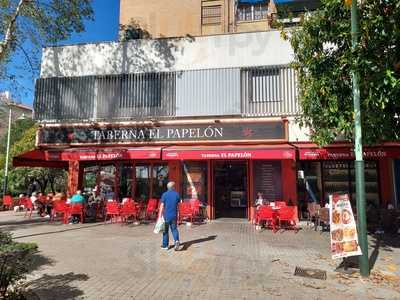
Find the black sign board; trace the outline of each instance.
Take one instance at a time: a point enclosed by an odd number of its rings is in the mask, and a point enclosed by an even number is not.
[[[150,127],[116,126],[104,127],[45,127],[41,128],[39,136],[39,144],[43,145],[62,144],[130,144],[148,142],[188,142],[211,141],[229,141],[252,140],[286,140],[285,127],[283,122],[247,123],[237,123],[218,123],[211,125],[201,124],[179,125],[165,125]]]

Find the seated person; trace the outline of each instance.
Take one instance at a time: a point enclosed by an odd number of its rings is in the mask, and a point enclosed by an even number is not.
[[[73,205],[81,204],[82,206],[84,203],[84,199],[80,190],[77,190],[76,194],[72,196],[71,201],[70,199],[70,204]],[[79,223],[79,219],[77,215],[72,215],[69,223],[72,224],[74,224]]]
[[[263,197],[263,195],[260,191],[259,193],[258,191],[257,196],[255,203],[256,208],[257,208],[258,210],[261,205],[265,205],[265,201]]]

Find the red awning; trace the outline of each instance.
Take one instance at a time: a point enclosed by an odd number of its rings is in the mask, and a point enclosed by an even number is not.
[[[162,149],[162,156],[163,160],[197,160],[220,159],[230,160],[251,159],[268,159],[270,160],[295,159],[295,148],[287,144],[282,145],[246,146],[220,146],[198,147],[182,146],[170,147]]]
[[[20,155],[13,158],[13,167],[33,167],[56,168],[60,168],[67,169],[69,163],[57,160],[55,161],[49,161],[48,155],[46,151],[40,150],[33,150],[24,153]]]
[[[66,168],[68,167],[68,161],[78,160],[79,161],[121,160],[144,159],[161,159],[161,147],[136,147],[134,148],[100,148],[98,149],[94,148],[90,149],[84,148],[73,148],[65,150],[32,150],[13,158],[13,165],[16,167],[20,167],[24,166],[29,167],[43,167]]]
[[[92,148],[74,148],[62,151],[49,152],[49,156],[53,159],[59,159],[65,161],[69,161],[73,160],[84,161],[112,160],[120,160],[143,159],[161,159],[161,147],[133,147],[131,148],[98,148],[100,149]]]
[[[302,160],[354,160],[355,158],[353,150],[352,145],[333,145],[323,148],[319,148],[313,144],[297,144],[296,146],[299,150],[299,159]],[[396,146],[376,146],[372,147],[363,147],[364,159],[378,159],[388,157],[392,158],[396,157],[400,157],[400,147]]]

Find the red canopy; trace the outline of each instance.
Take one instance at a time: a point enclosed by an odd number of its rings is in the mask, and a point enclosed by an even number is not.
[[[65,150],[32,150],[13,158],[13,165],[16,167],[20,167],[24,166],[29,167],[43,167],[68,168],[68,161],[74,161],[72,160],[83,161],[116,160],[143,159],[161,159],[161,147],[137,147],[135,148],[98,148],[100,149],[93,148],[91,149],[73,148]]]
[[[42,150],[33,150],[24,153],[20,155],[13,158],[13,167],[34,167],[55,168],[59,168],[68,169],[68,163],[61,161],[50,161],[47,152]]]
[[[251,159],[262,159],[275,160],[290,159],[294,160],[296,156],[295,153],[295,148],[287,144],[282,145],[248,146],[226,146],[192,147],[188,146],[174,147],[163,148],[162,155],[163,160],[197,160],[220,159],[230,160]]]
[[[354,160],[355,158],[354,152],[351,144],[347,145],[331,145],[323,148],[319,148],[313,144],[297,144],[296,146],[299,150],[299,156],[300,160]],[[388,157],[400,157],[400,146],[376,146],[372,147],[363,147],[363,155],[365,159],[376,159]]]

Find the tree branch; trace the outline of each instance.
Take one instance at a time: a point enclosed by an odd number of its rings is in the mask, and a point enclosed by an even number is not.
[[[20,0],[20,1],[17,6],[6,29],[4,36],[4,40],[0,42],[0,63],[5,57],[8,49],[12,41],[13,35],[15,31],[16,27],[15,25],[18,17],[23,6],[27,3],[31,1],[32,0]]]

